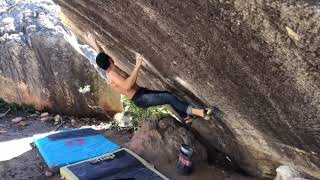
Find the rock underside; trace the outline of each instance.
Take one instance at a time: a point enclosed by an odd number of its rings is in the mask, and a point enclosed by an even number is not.
[[[207,143],[222,151],[233,159],[247,172],[253,175],[269,177],[274,175],[276,167],[282,164],[292,166],[311,176],[320,178],[320,163],[319,159],[320,147],[320,97],[319,64],[320,41],[319,28],[320,6],[318,2],[305,0],[293,1],[277,1],[265,0],[245,1],[239,0],[201,1],[197,0],[183,1],[150,1],[146,0],[126,1],[55,0],[62,8],[64,21],[80,38],[85,33],[94,31],[99,35],[99,39],[107,46],[109,55],[121,61],[120,68],[128,73],[133,69],[135,52],[142,54],[146,60],[137,82],[141,85],[155,89],[168,89],[197,106],[215,106],[220,110],[215,121],[210,122],[196,121],[193,126]]]

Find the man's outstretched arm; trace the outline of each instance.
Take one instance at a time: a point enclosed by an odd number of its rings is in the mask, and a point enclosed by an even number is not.
[[[136,64],[133,71],[132,72],[129,77],[125,79],[120,76],[117,72],[112,71],[108,73],[108,76],[110,80],[118,86],[126,90],[128,90],[132,88],[136,83],[137,78],[139,71],[141,67],[142,61],[142,57],[138,55],[136,59]]]
[[[127,82],[128,80],[128,83],[131,89],[136,83],[137,77],[142,64],[142,57],[139,55],[137,55],[136,60],[136,64],[134,69],[130,75],[126,80]]]

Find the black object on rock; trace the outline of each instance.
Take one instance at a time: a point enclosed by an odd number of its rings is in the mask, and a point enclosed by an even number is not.
[[[177,172],[183,175],[188,175],[190,174],[192,169],[192,157],[193,151],[191,147],[185,144],[182,144],[180,148],[180,152],[178,160],[176,164],[176,166]]]

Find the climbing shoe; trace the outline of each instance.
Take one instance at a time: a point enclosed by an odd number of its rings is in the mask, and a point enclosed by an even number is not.
[[[213,110],[210,108],[205,108],[204,111],[204,119],[207,120],[207,121],[212,119]]]

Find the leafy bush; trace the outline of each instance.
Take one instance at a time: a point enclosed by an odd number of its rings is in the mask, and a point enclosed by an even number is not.
[[[0,100],[0,107],[5,107],[7,104],[1,97]]]
[[[0,99],[0,108],[10,108],[12,112],[13,111],[23,111],[33,113],[36,111],[33,105],[29,104],[22,103],[21,105],[20,105],[16,103],[9,103],[5,101],[1,98]]]
[[[157,119],[164,116],[171,114],[171,112],[164,106],[158,106],[147,108],[146,109],[137,107],[133,102],[126,97],[125,96],[121,96],[121,101],[123,102],[124,110],[124,111],[128,113],[128,114],[132,119],[132,123],[134,127],[138,127],[139,126],[139,122],[142,120],[150,118],[155,118]]]

